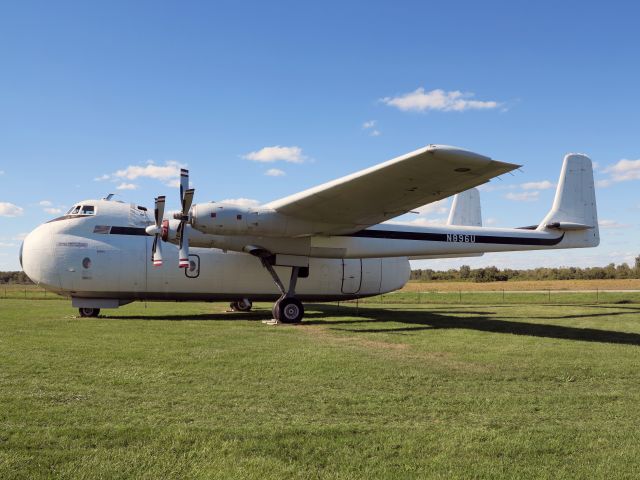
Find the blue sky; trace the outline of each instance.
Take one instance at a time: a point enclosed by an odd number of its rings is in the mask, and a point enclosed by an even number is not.
[[[640,140],[640,51],[636,28],[640,10],[633,2],[386,2],[23,2],[0,4],[0,270],[19,269],[17,255],[21,236],[77,201],[117,192],[121,199],[151,206],[155,195],[166,194],[176,207],[178,194],[167,175],[180,165],[189,166],[198,201],[242,198],[266,202],[374,164],[431,143],[451,144],[524,166],[523,171],[491,183],[481,194],[485,222],[497,226],[517,226],[539,222],[552,204],[553,190],[565,152],[584,152],[597,162],[598,199],[602,242],[597,249],[484,256],[480,258],[416,263],[420,267],[448,268],[462,264],[510,266],[601,265],[629,260],[640,252]],[[432,223],[445,218],[444,206],[428,209],[413,221]]]

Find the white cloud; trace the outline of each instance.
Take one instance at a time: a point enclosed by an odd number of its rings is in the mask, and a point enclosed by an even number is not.
[[[28,234],[27,232],[22,232],[24,233],[17,234],[17,235],[13,237],[13,240],[21,241],[25,239]]]
[[[536,182],[529,182],[521,184],[521,187],[526,190],[544,190],[553,188],[556,186],[555,183],[551,182],[547,180],[542,180],[544,181]]]
[[[16,217],[21,215],[25,212],[23,208],[11,203],[7,202],[0,202],[0,216],[9,217]]]
[[[58,214],[62,213],[62,209],[58,208],[48,207],[49,208],[44,208],[43,211],[50,214]]]
[[[38,203],[38,204],[43,207],[50,207],[54,204],[51,201],[47,200],[43,200]]]
[[[413,209],[421,215],[434,214],[432,213],[441,214],[445,214],[449,212],[449,199],[444,199]]]
[[[627,224],[622,224],[614,220],[604,219],[602,219],[598,221],[598,223],[599,227],[604,229],[623,228],[627,228],[631,226]]]
[[[260,205],[262,203],[258,201],[258,200],[246,198],[238,198],[234,199],[225,199],[220,201],[219,203],[225,203],[232,204],[244,207],[256,207]]]
[[[0,248],[5,247],[14,247],[17,245],[13,243],[0,242]]]
[[[4,170],[0,170],[0,175],[4,175],[5,173],[5,171]]]
[[[187,166],[176,161],[166,161],[164,165],[156,165],[153,161],[149,160],[145,165],[130,165],[111,174],[105,174],[93,180],[100,181],[110,180],[116,182],[121,181],[121,186],[125,185],[130,186],[119,189],[132,189],[131,183],[122,182],[124,180],[134,180],[140,178],[148,178],[158,180],[168,186],[172,186],[179,183],[180,173],[180,169]]]
[[[619,182],[633,180],[640,180],[640,159],[634,160],[622,159],[615,164],[603,170],[605,171],[603,172],[611,174],[611,180],[615,182]]]
[[[616,183],[635,180],[640,180],[640,159],[634,160],[622,159],[616,163],[600,170],[603,173],[609,174],[608,178],[601,179],[596,181],[596,187],[603,188],[609,187]]]
[[[138,166],[134,165],[117,171],[112,175],[118,178],[125,178],[129,180],[134,180],[142,177],[156,179],[162,181],[170,181],[180,177],[180,169],[185,167],[185,165],[174,161],[168,161],[163,165],[158,165],[149,162],[144,166]]]
[[[539,191],[526,191],[520,193],[510,192],[505,195],[505,198],[510,200],[517,201],[537,201],[539,198]]]
[[[303,163],[306,159],[302,152],[301,148],[297,146],[278,146],[265,147],[257,151],[251,152],[241,157],[249,160],[264,163],[269,163],[279,161],[283,161],[291,163]]]
[[[265,173],[266,176],[270,176],[274,177],[283,176],[287,174],[282,170],[274,168],[267,170]]]
[[[137,185],[132,183],[127,183],[123,182],[117,186],[116,189],[119,190],[134,190],[138,188],[138,186]]]
[[[488,217],[484,222],[485,226],[494,226],[498,224],[499,223],[498,219],[492,217]]]
[[[395,107],[403,111],[426,111],[430,110],[443,111],[460,111],[478,109],[493,109],[499,107],[501,103],[494,101],[482,101],[470,99],[476,94],[470,92],[466,93],[458,91],[445,91],[441,89],[437,89],[426,92],[424,88],[420,87],[414,91],[394,97],[385,97],[380,100],[387,105]]]
[[[370,120],[363,123],[362,128],[369,131],[369,136],[376,137],[380,135],[381,135],[381,131],[375,128],[375,126],[377,122],[376,120]]]

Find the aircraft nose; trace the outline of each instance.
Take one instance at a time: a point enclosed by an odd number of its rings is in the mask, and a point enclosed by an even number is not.
[[[20,249],[20,262],[24,272],[33,282],[46,288],[59,289],[59,281],[55,265],[53,237],[46,223],[38,227],[26,236]]]

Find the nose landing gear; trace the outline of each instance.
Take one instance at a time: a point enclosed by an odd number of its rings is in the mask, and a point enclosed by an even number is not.
[[[245,298],[238,301],[231,302],[230,305],[231,310],[239,312],[249,312],[252,308],[252,303],[249,299]]]
[[[79,308],[79,312],[80,316],[84,318],[87,317],[98,317],[99,313],[100,313],[100,309],[98,308],[82,307],[84,308]]]

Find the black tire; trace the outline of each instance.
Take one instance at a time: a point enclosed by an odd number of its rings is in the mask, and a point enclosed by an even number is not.
[[[86,307],[82,308],[79,308],[79,310],[80,316],[84,318],[89,317],[98,317],[100,310],[99,308],[93,308]]]
[[[240,311],[238,303],[238,302],[234,302],[236,301],[230,303],[230,309],[233,311]]]
[[[301,302],[296,297],[287,297],[277,302],[278,311],[279,315],[278,320],[283,323],[292,324],[301,323],[304,315],[304,308]]]
[[[236,302],[234,302],[239,312],[247,312],[251,311],[252,307],[252,302],[248,299],[245,298],[241,300]]]
[[[274,304],[272,308],[272,318],[276,320],[279,320],[280,315],[279,312],[279,305],[282,299],[278,299]]]

